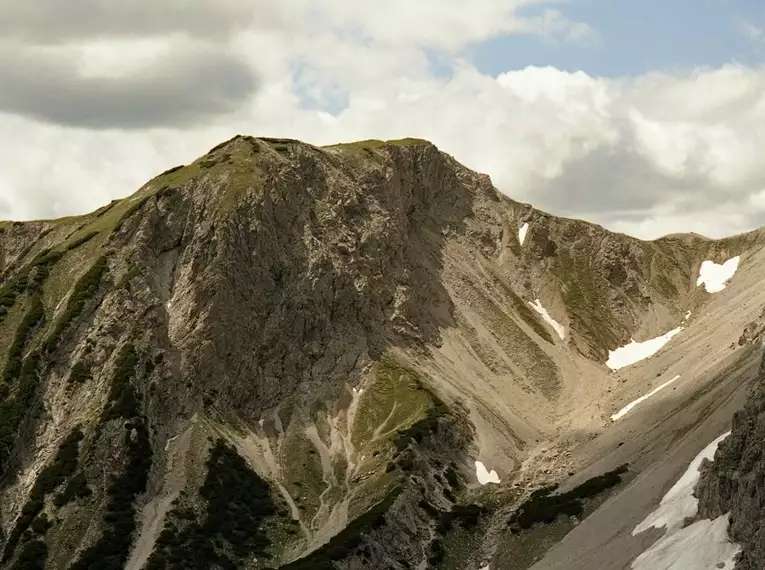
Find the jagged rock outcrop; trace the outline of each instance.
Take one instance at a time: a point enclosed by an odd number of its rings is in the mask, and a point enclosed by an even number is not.
[[[763,455],[763,442],[765,438],[765,358],[745,408],[733,415],[731,435],[721,443],[715,456],[714,462],[706,462],[702,469],[702,475],[695,494],[699,499],[699,515],[704,518],[714,518],[727,513],[731,513],[729,533],[730,538],[742,547],[735,566],[736,570],[754,570],[762,567],[765,556],[765,461]],[[762,333],[765,328],[765,311],[745,328],[739,341],[741,345],[762,345]]]

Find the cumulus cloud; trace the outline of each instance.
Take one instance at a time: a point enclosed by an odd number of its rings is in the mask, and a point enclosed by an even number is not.
[[[572,22],[552,8],[563,9],[562,2],[477,0],[469,6],[455,1],[361,3],[349,0],[310,0],[198,2],[184,13],[185,2],[108,4],[93,0],[68,3],[78,10],[92,10],[95,18],[122,20],[94,27],[64,15],[57,25],[53,16],[0,0],[0,29],[5,39],[0,53],[0,127],[14,142],[0,154],[0,215],[24,218],[56,216],[92,209],[114,197],[125,196],[164,168],[192,160],[215,144],[238,133],[299,138],[317,144],[372,138],[425,137],[470,167],[490,174],[500,191],[554,213],[586,218],[617,230],[649,238],[684,230],[720,237],[765,223],[765,165],[757,155],[765,139],[765,70],[731,64],[721,68],[613,79],[538,67],[510,70],[496,77],[483,74],[460,56],[468,46],[501,34],[518,33],[578,42],[597,35],[583,22]],[[433,54],[450,70],[434,73]]]
[[[130,129],[169,126],[189,127],[238,110],[255,92],[256,82],[252,69],[239,58],[207,46],[188,45],[179,50],[176,46],[160,54],[130,74],[88,75],[67,52],[43,53],[0,46],[0,112],[13,113],[62,125],[97,128],[123,128]]]

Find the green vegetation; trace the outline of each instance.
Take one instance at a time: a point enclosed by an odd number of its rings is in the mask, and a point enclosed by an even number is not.
[[[76,283],[68,301],[66,309],[56,324],[51,334],[45,342],[44,349],[47,354],[53,354],[64,333],[74,320],[80,316],[85,307],[86,302],[94,297],[101,285],[102,279],[108,268],[106,256],[102,256],[95,263]]]
[[[425,145],[429,144],[427,140],[414,138],[404,138],[385,141],[374,139],[331,145],[324,148],[336,149],[357,152],[371,151],[375,149],[383,148],[387,146],[406,147]]]
[[[295,501],[301,512],[301,517],[307,520],[314,516],[320,507],[321,503],[320,497],[327,487],[323,477],[323,469],[315,446],[305,435],[303,430],[297,429],[288,431],[280,450],[280,461],[283,466],[283,482],[291,496],[296,497]]]
[[[38,372],[41,360],[39,353],[35,351],[24,360],[19,378],[18,389],[15,396],[9,398],[0,405],[0,473],[4,473],[7,468],[8,459],[15,443],[17,432],[26,412],[32,404],[36,395],[39,381]]]
[[[90,231],[81,236],[70,243],[66,247],[67,251],[71,251],[87,243],[92,239],[98,235],[99,235],[99,231]]]
[[[405,431],[427,416],[429,409],[433,407],[436,399],[424,386],[418,374],[409,368],[401,365],[391,358],[385,357],[374,365],[375,380],[362,394],[353,428],[353,442],[357,449],[369,444],[374,444],[376,440],[390,439],[399,431]],[[416,433],[419,428],[413,428]]]
[[[86,364],[82,360],[78,360],[73,366],[70,372],[69,379],[69,384],[80,384],[84,382],[90,378],[90,372]]]
[[[559,515],[581,516],[584,507],[582,501],[596,496],[602,492],[621,483],[623,474],[627,472],[628,466],[624,464],[610,472],[594,477],[566,493],[554,495],[550,494],[556,487],[547,487],[534,491],[529,498],[512,516],[509,521],[510,525],[520,527],[520,529],[528,529],[537,523],[551,524]]]
[[[52,492],[77,470],[79,449],[79,444],[83,437],[82,432],[78,426],[67,437],[60,446],[53,462],[42,470],[35,483],[16,523],[8,538],[3,555],[3,561],[7,562],[12,556],[17,546],[27,530],[35,524],[36,519],[43,509],[46,496]],[[45,526],[47,516],[44,523],[39,521],[36,525],[38,529]]]
[[[135,213],[142,208],[152,195],[145,195],[145,196],[135,199],[129,205],[122,213],[118,220],[114,229],[115,232],[120,230],[127,220]]]
[[[77,472],[69,481],[63,491],[55,496],[53,502],[56,507],[61,507],[76,499],[85,498],[91,495],[92,491],[88,485],[86,477],[83,472]]]
[[[281,567],[281,570],[335,570],[334,561],[342,560],[350,555],[362,544],[365,534],[379,528],[385,524],[385,517],[402,490],[398,488],[392,491],[387,497],[366,512],[349,523],[346,528],[334,537],[326,544],[306,557]],[[362,557],[364,553],[358,552]]]
[[[124,567],[127,560],[132,542],[132,536],[136,529],[134,500],[137,495],[145,492],[152,461],[152,452],[145,418],[134,418],[125,425],[125,434],[124,443],[127,449],[128,462],[124,472],[111,483],[107,490],[107,503],[103,519],[105,527],[101,537],[81,554],[80,558],[70,566],[70,570],[82,570],[103,569],[118,570]]]
[[[6,384],[9,384],[18,378],[22,367],[23,353],[27,346],[29,340],[36,329],[45,318],[43,303],[39,295],[35,294],[31,296],[29,309],[24,316],[21,323],[17,329],[14,340],[10,347],[4,372],[3,379]]]
[[[36,538],[25,543],[16,561],[11,568],[11,570],[45,570],[45,562],[49,553],[46,544],[41,540]]]
[[[168,169],[160,174],[159,176],[165,176],[173,173],[185,168],[186,165],[181,164],[183,165],[178,165],[174,167]]]
[[[146,570],[176,569],[201,570],[216,567],[235,569],[243,567],[243,563],[254,558],[261,560],[271,558],[268,549],[271,544],[264,529],[266,520],[277,513],[277,507],[271,497],[268,483],[259,477],[236,451],[222,440],[218,440],[212,449],[207,462],[207,477],[199,493],[206,502],[205,519],[200,523],[193,512],[183,509],[175,509],[171,515],[146,566]],[[180,530],[171,519],[192,521]]]
[[[122,348],[116,360],[108,401],[102,413],[102,422],[117,418],[128,419],[139,415],[139,398],[131,382],[135,374],[138,358],[135,348],[132,343],[127,343]]]
[[[0,290],[0,319],[3,319],[14,305],[18,296],[27,290],[27,274],[23,273],[15,279],[4,285]]]

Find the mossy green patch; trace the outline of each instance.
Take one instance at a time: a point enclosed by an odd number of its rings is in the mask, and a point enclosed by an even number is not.
[[[82,314],[87,302],[95,296],[108,269],[106,257],[102,256],[77,280],[67,302],[66,308],[59,318],[45,342],[44,348],[46,353],[51,354],[56,348],[69,326]]]
[[[279,461],[282,466],[282,482],[289,493],[293,498],[300,511],[302,520],[310,520],[317,512],[321,504],[320,497],[326,488],[326,484],[323,479],[323,470],[319,453],[314,445],[305,434],[298,423],[294,423],[288,431],[280,448]]]
[[[47,313],[53,317],[56,311],[74,283],[92,266],[94,260],[98,258],[101,245],[99,240],[91,239],[66,253],[51,270],[43,286],[43,300]]]
[[[360,398],[353,426],[352,439],[355,448],[363,454],[366,446],[377,447],[378,442],[392,439],[398,431],[406,429],[425,417],[429,409],[435,405],[432,394],[426,390],[418,374],[412,370],[399,364],[393,359],[387,357],[374,365],[374,379],[370,382]]]
[[[0,362],[5,370],[8,357],[8,353],[16,335],[16,332],[27,310],[26,304],[23,300],[15,303],[11,309],[6,315],[4,319],[0,320]]]
[[[362,544],[364,534],[379,528],[385,524],[385,517],[400,493],[400,489],[394,489],[383,499],[363,514],[353,520],[338,534],[322,547],[303,558],[282,566],[280,570],[332,570],[336,567],[334,562],[348,556]]]
[[[323,148],[354,152],[358,153],[383,148],[387,146],[402,147],[408,147],[428,145],[431,143],[423,139],[413,138],[403,138],[384,141],[382,140],[373,139],[330,145]]]

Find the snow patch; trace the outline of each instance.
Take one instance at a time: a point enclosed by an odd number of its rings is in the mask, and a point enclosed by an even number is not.
[[[712,293],[719,292],[726,288],[727,283],[734,275],[738,267],[740,256],[736,256],[726,261],[722,264],[717,264],[708,260],[704,261],[701,265],[697,282],[697,286],[704,284],[707,292]]]
[[[617,370],[635,363],[639,361],[650,357],[656,353],[673,337],[685,328],[681,326],[658,337],[642,342],[636,342],[633,338],[629,344],[618,348],[613,351],[609,351],[609,358],[605,364],[612,370]]]
[[[519,230],[518,235],[519,244],[522,246],[524,242],[529,228],[529,224],[528,223],[524,223]]]
[[[479,461],[475,461],[476,471],[476,475],[478,480],[481,485],[486,485],[491,483],[495,484],[499,484],[500,482],[499,476],[495,470],[488,471],[484,464]]]
[[[733,570],[735,565],[735,558],[741,547],[729,539],[728,532],[730,512],[713,520],[700,520],[677,532],[666,535],[635,559],[630,567],[634,570],[683,570],[710,569]]]
[[[660,528],[666,527],[667,531],[665,539],[679,530],[682,526],[686,517],[695,517],[698,511],[698,500],[693,494],[700,477],[699,468],[704,459],[712,460],[719,444],[730,435],[730,431],[720,436],[706,447],[695,457],[682,477],[675,484],[662,499],[658,508],[654,511],[631,532],[633,536],[645,531],[652,527]]]
[[[647,394],[626,405],[615,414],[611,416],[611,421],[616,421],[625,415],[636,406],[654,395],[680,378],[680,374],[670,380],[659,386]]]
[[[690,310],[688,310],[684,318],[683,322],[685,322],[690,318],[691,314],[692,314]]]
[[[561,340],[565,340],[565,327],[552,318],[546,309],[542,305],[540,300],[536,299],[534,303],[528,303],[536,312],[542,316],[543,320],[549,324],[557,333]]]
[[[735,558],[741,547],[730,540],[728,533],[730,513],[721,516],[713,520],[700,520],[682,529],[686,517],[695,517],[698,512],[698,500],[692,495],[700,477],[699,468],[704,459],[713,459],[719,443],[729,436],[729,431],[712,442],[694,458],[685,473],[663,498],[658,508],[632,531],[633,536],[652,527],[660,528],[666,527],[665,535],[634,560],[631,566],[632,570],[685,570],[708,569],[733,570],[735,565]]]

